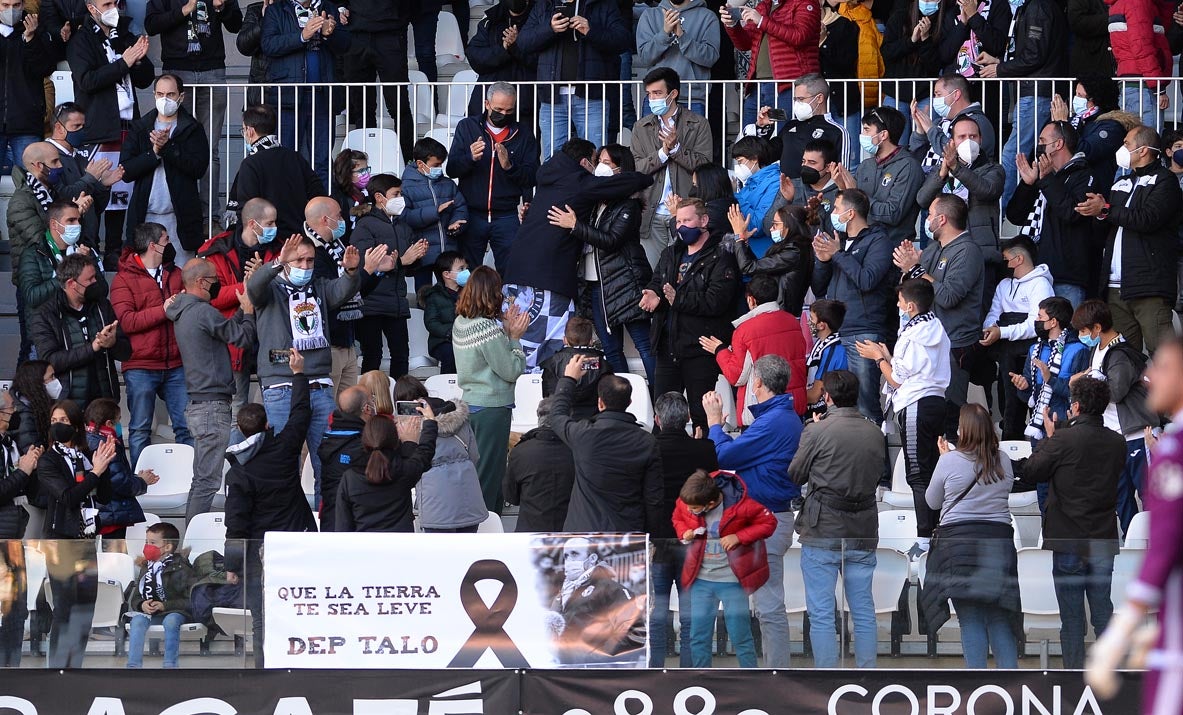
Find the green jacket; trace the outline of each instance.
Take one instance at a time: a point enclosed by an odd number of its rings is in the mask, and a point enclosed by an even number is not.
[[[19,266],[22,252],[43,238],[48,228],[48,219],[47,214],[36,198],[32,190],[25,182],[25,171],[21,167],[13,165],[12,177],[16,188],[8,203],[7,220],[12,265]],[[19,272],[12,277],[19,287]]]
[[[424,312],[424,323],[429,335],[428,347],[433,350],[439,346],[451,341],[454,322],[456,318],[455,309],[458,294],[452,294],[443,284],[436,284],[424,289],[420,294],[420,302],[423,306]]]
[[[26,311],[34,311],[53,297],[59,286],[56,276],[57,261],[48,246],[49,236],[46,231],[40,240],[28,246],[21,254],[14,280],[22,294]],[[98,263],[97,252],[92,249],[92,256],[96,262],[97,282],[106,287],[106,280],[101,267]]]
[[[473,319],[457,316],[453,328],[453,344],[459,385],[463,391],[463,398],[470,406],[489,407],[506,407],[514,404],[516,380],[523,372],[526,362],[525,355],[519,340],[511,340],[496,321],[486,318]]]
[[[177,553],[164,565],[162,580],[165,596],[163,614],[178,612],[192,618],[190,593],[196,579],[193,568],[185,554]],[[140,612],[144,601],[140,586],[143,575],[142,568],[140,574],[129,586],[126,592],[128,611]]]

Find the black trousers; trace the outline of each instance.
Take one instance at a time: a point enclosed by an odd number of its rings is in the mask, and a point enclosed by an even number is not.
[[[245,583],[245,604],[252,617],[252,634],[254,663],[256,669],[262,669],[264,665],[264,622],[262,581],[263,577],[263,569],[258,550],[262,544],[258,542],[249,542],[245,542],[246,554],[244,561],[244,569],[247,573],[239,575]]]
[[[655,397],[670,391],[681,393],[685,391],[691,419],[695,428],[701,427],[704,435],[708,430],[705,411],[702,405],[702,399],[705,394],[714,390],[720,372],[714,356],[704,352],[699,356],[676,359],[670,357],[668,348],[663,337],[658,350],[654,379],[655,384],[653,392]]]
[[[908,483],[912,490],[917,520],[917,536],[924,538],[930,538],[939,519],[939,510],[929,509],[925,494],[930,482],[939,456],[937,441],[941,435],[945,412],[945,399],[937,396],[928,396],[914,402],[898,412],[896,416],[900,430]]]
[[[346,82],[373,82],[376,76],[384,84],[382,88],[388,113],[396,122],[396,128],[404,156],[410,157],[415,139],[415,122],[406,90],[387,83],[408,83],[407,33],[405,29],[389,32],[367,32],[350,26],[351,46],[344,59],[344,78]],[[349,94],[349,118],[360,127],[376,127],[377,98],[375,89],[368,87],[354,87]]]
[[[990,347],[989,355],[993,361],[997,363],[997,373],[999,401],[999,412],[1003,415],[1002,440],[1025,440],[1024,431],[1027,422],[1028,408],[1026,401],[1020,399],[1010,377],[1010,373],[1022,374],[1031,341],[999,341]]]
[[[56,542],[56,550],[49,555],[47,562],[53,606],[49,645],[46,665],[50,668],[79,668],[83,666],[83,660],[92,625],[97,592],[97,559],[96,542],[92,539],[61,539]]]
[[[361,369],[363,373],[380,368],[383,350],[382,341],[384,335],[390,354],[390,376],[396,379],[408,373],[409,341],[407,319],[384,316],[366,316],[357,321],[356,333],[361,347],[362,359]]]

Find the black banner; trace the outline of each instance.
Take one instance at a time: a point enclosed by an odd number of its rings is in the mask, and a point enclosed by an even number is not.
[[[523,679],[521,697],[523,715],[1120,715],[1138,714],[1140,674],[1129,674],[1116,700],[1102,702],[1084,685],[1080,671],[955,671],[934,669],[918,671],[866,670],[757,670],[585,671],[529,671]]]
[[[209,670],[136,671],[91,669],[65,671],[24,669],[0,671],[0,715],[508,715],[519,711],[520,676],[513,671],[299,670],[295,671]]]

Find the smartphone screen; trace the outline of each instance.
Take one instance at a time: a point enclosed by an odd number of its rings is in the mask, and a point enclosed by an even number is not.
[[[417,412],[420,405],[417,401],[398,401],[395,405],[396,416],[417,416],[421,413]]]

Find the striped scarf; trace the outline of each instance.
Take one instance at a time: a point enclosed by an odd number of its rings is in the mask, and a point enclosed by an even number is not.
[[[29,186],[42,209],[47,211],[49,206],[53,203],[54,198],[49,188],[36,178],[31,171],[25,171],[25,183]]]
[[[1043,413],[1050,403],[1053,393],[1052,382],[1059,374],[1069,330],[1062,330],[1056,341],[1050,344],[1051,352],[1048,363],[1049,377],[1042,385],[1037,396],[1034,388],[1027,404],[1032,410],[1028,424],[1024,431],[1025,436],[1038,440],[1045,437]],[[1029,384],[1033,389],[1036,383],[1036,377],[1039,373],[1033,363],[1048,342],[1041,339],[1032,346],[1028,362],[1030,367],[1026,376]]]
[[[303,231],[307,237],[312,240],[316,247],[326,251],[338,267],[338,276],[344,275],[345,269],[341,265],[346,247],[342,241],[330,236],[327,242],[305,222]],[[363,301],[359,291],[345,303],[338,308],[336,318],[340,321],[356,321],[362,317],[361,309]]]

